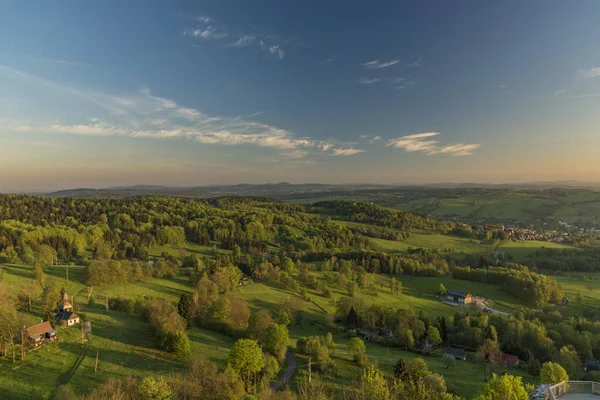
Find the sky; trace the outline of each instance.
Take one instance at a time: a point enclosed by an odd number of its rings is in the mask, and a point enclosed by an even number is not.
[[[0,191],[24,191],[145,184],[176,186],[249,183],[412,183],[467,182],[496,183],[565,180],[600,181],[600,1],[479,1],[282,1],[278,0],[160,1],[141,0],[80,2],[4,0],[0,14]]]

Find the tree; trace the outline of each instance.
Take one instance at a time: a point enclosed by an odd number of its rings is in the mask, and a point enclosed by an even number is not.
[[[501,352],[497,342],[493,341],[490,339],[485,339],[483,343],[478,350],[478,354],[481,359],[483,363],[484,375],[484,380],[488,380],[487,373],[487,363],[495,364],[501,361]]]
[[[356,282],[352,281],[351,281],[347,283],[347,290],[348,294],[352,297],[354,297],[357,295],[358,291],[358,285]]]
[[[186,322],[186,327],[188,330],[191,328],[193,320],[193,306],[191,298],[187,293],[182,293],[179,301],[177,307],[179,315],[183,317]]]
[[[285,359],[285,355],[287,351],[287,347],[289,339],[288,332],[287,328],[283,325],[272,323],[266,329],[263,337],[263,341],[264,349],[272,354],[281,362]]]
[[[526,400],[529,398],[527,389],[522,382],[522,377],[509,375],[498,376],[494,374],[489,382],[485,385],[480,393],[476,398],[476,400]]]
[[[147,377],[142,380],[139,385],[138,389],[138,393],[141,399],[146,400],[167,400],[171,399],[172,393],[171,389],[167,383],[164,377],[160,376],[156,378],[152,377]]]
[[[427,334],[427,341],[431,344],[433,348],[436,348],[440,346],[442,342],[442,340],[438,329],[432,325],[428,327]]]
[[[398,347],[405,348],[414,348],[414,343],[415,343],[413,335],[413,333],[410,329],[404,328],[398,332],[396,336],[396,340]]]
[[[247,391],[250,386],[252,375],[257,373],[264,367],[265,363],[262,352],[256,341],[251,339],[239,339],[234,344],[229,354],[228,361],[234,371],[238,373],[244,382]]]
[[[438,291],[438,295],[441,296],[445,296],[447,293],[447,289],[443,283],[440,283]]]
[[[410,378],[406,362],[404,360],[401,356],[396,363],[394,369],[394,377],[399,380],[406,381]]]
[[[271,315],[269,311],[265,309],[260,309],[260,310],[251,314],[248,323],[248,333],[251,338],[261,342],[266,329],[273,321]]]
[[[540,379],[542,383],[552,384],[556,384],[570,379],[565,369],[559,364],[552,362],[547,362],[542,365],[540,373]]]
[[[399,280],[398,282],[394,277],[392,277],[390,285],[391,291],[394,295],[398,295],[402,290],[402,284]]]
[[[386,400],[391,398],[388,384],[382,372],[377,369],[374,365],[371,365],[365,369],[364,369],[361,382],[360,393],[360,398],[378,400]]]
[[[356,328],[358,325],[358,315],[356,311],[352,305],[347,315],[346,320],[347,325],[351,327],[352,328]]]
[[[366,347],[363,340],[359,338],[355,337],[350,340],[348,346],[348,353],[351,355],[352,359],[360,365],[364,365],[366,362]]]
[[[190,343],[189,338],[186,332],[180,331],[176,331],[173,335],[171,347],[172,347],[172,352],[176,354],[180,358],[185,359],[189,357],[190,353]]]

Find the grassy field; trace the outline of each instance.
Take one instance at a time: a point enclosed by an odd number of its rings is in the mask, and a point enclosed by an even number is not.
[[[543,247],[555,249],[576,249],[569,245],[558,243],[542,241],[521,241],[519,242],[509,242],[498,247],[497,251],[503,251],[512,256],[514,261],[518,262],[522,262],[526,261],[527,257]]]

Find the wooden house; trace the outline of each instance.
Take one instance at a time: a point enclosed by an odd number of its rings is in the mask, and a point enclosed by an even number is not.
[[[468,304],[472,302],[472,296],[470,293],[462,291],[452,290],[448,290],[446,294],[446,299],[453,302],[463,304]]]
[[[29,327],[25,329],[25,334],[26,338],[33,347],[37,348],[48,342],[53,342],[56,338],[56,332],[51,325],[49,321],[46,321]]]

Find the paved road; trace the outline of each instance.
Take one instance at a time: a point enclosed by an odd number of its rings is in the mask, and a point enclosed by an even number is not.
[[[279,381],[272,384],[272,389],[276,390],[280,390],[286,382],[288,382],[292,377],[294,373],[296,366],[296,359],[292,352],[288,351],[286,354],[287,368],[283,375]]]

